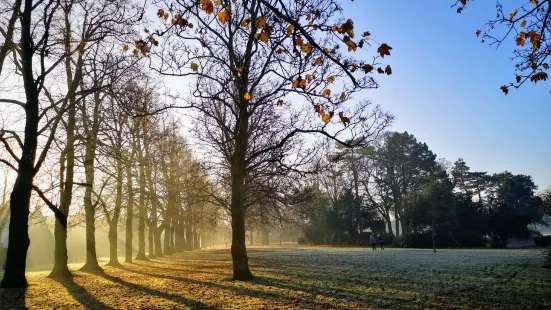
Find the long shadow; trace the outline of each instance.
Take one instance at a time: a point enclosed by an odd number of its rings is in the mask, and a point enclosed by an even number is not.
[[[115,308],[105,304],[100,301],[93,295],[88,292],[85,288],[74,282],[73,278],[59,278],[54,280],[64,286],[74,299],[80,303],[87,309],[102,309],[115,310]]]
[[[187,269],[170,268],[166,267],[156,266],[145,265],[139,264],[134,262],[133,265],[142,267],[146,267],[170,271],[174,271],[186,273],[199,274],[205,274],[222,275],[226,275],[230,276],[232,274],[228,273],[223,273],[208,271],[204,271],[200,269],[199,270]],[[123,266],[118,266],[114,268],[116,268],[125,270],[129,271],[133,271]]]
[[[177,295],[172,294],[160,291],[141,285],[133,283],[128,282],[118,277],[115,277],[105,273],[106,274],[98,275],[104,278],[115,283],[125,286],[131,289],[143,292],[147,294],[159,297],[179,303],[185,305],[194,309],[218,309],[218,308],[205,304],[199,301],[194,300]],[[129,269],[123,267],[124,271]]]
[[[257,290],[253,290],[241,287],[237,287],[209,282],[200,281],[183,277],[180,277],[168,275],[163,275],[134,270],[124,267],[122,269],[126,271],[142,275],[149,277],[154,277],[182,282],[209,287],[215,289],[226,290],[234,292],[237,294],[250,297],[263,297],[268,298],[274,300],[280,300],[288,297],[283,294],[279,294]],[[320,307],[325,308],[334,308],[334,306],[317,300],[305,300],[308,302]],[[255,283],[254,279],[252,283]],[[275,287],[281,287],[279,286],[274,286]]]
[[[26,296],[26,289],[6,289],[0,288],[0,309],[26,309],[25,294]]]

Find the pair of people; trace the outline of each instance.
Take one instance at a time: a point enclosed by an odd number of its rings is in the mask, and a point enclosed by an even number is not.
[[[375,236],[377,235],[373,234],[370,237],[370,242],[372,246],[373,250],[376,250],[377,243],[380,247],[383,251],[384,249],[384,243],[383,239],[381,235]]]

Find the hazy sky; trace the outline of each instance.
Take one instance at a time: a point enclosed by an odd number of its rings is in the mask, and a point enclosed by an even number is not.
[[[509,42],[498,49],[481,44],[475,33],[485,21],[496,16],[495,0],[475,1],[460,15],[450,8],[453,0],[403,1],[363,1],[345,1],[345,15],[355,21],[356,34],[368,29],[379,43],[387,43],[393,48],[391,57],[386,60],[393,68],[393,75],[379,79],[382,88],[368,91],[362,95],[397,116],[393,130],[408,131],[427,144],[440,157],[453,161],[461,156],[473,170],[493,172],[510,171],[514,173],[532,175],[536,184],[542,189],[551,186],[551,82],[541,82],[536,86],[532,83],[526,83],[521,90],[511,90],[507,96],[498,88],[514,79],[514,64],[509,60],[514,43]],[[507,10],[515,10],[510,4],[512,0],[500,1]]]

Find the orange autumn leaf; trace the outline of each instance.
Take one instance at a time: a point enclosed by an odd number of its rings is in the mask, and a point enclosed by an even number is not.
[[[329,89],[324,89],[322,92],[322,96],[327,97],[329,97],[331,94],[331,90]]]
[[[264,32],[263,31],[260,35],[260,40],[264,42],[265,43],[267,43],[269,41],[269,37],[268,33]]]
[[[279,106],[284,104],[284,101],[281,99],[280,99],[276,102],[277,103],[275,104]]]
[[[536,83],[541,80],[544,81],[546,81],[548,78],[548,74],[545,72],[542,71],[535,74],[531,77],[531,81],[535,83]]]
[[[210,15],[211,14],[214,12],[214,6],[212,1],[210,0],[201,0],[201,9],[206,13]]]
[[[341,121],[344,125],[346,125],[350,123],[350,119],[348,117],[344,116],[343,112],[339,112],[339,117]]]
[[[317,57],[319,58],[316,58],[315,63],[315,65],[322,65],[322,61],[321,57]]]
[[[301,49],[304,53],[309,54],[312,52],[312,45],[308,43],[303,45],[302,45]]]
[[[249,92],[246,92],[244,95],[244,99],[248,101],[252,98]]]
[[[313,79],[313,76],[311,74],[307,74],[306,76],[306,80],[308,81],[309,84]]]
[[[354,38],[354,24],[352,20],[350,19],[349,18],[346,22],[341,25],[340,30],[339,32],[346,33],[350,38]]]
[[[348,50],[349,52],[356,51],[357,47],[357,45],[349,36],[345,36],[343,39],[343,40],[348,47]]]
[[[241,26],[247,30],[249,29],[249,25],[247,21],[245,20],[244,19],[241,23]]]
[[[324,123],[328,123],[330,120],[330,115],[325,113],[325,114],[322,115],[322,120]]]
[[[516,40],[516,45],[519,46],[523,46],[525,45],[525,41],[524,38],[520,37],[517,37]]]
[[[382,58],[384,58],[385,55],[390,56],[390,50],[392,50],[392,47],[391,47],[385,43],[383,43],[378,49],[377,51]]]
[[[391,65],[387,65],[385,69],[385,73],[388,75],[391,75],[392,74],[392,70],[390,66]]]
[[[299,87],[305,89],[307,85],[307,81],[299,76],[297,79],[292,82],[292,87],[293,89]]]
[[[477,30],[476,33],[476,35],[478,38],[481,33],[481,30]]]
[[[287,36],[291,36],[294,31],[294,29],[295,29],[293,25],[290,25],[287,30],[286,34]]]
[[[334,83],[335,79],[335,78],[334,76],[331,76],[327,77],[327,82],[330,83]]]
[[[543,63],[542,65],[544,69],[548,70],[550,67],[548,63]]]
[[[198,64],[194,63],[193,61],[190,66],[190,67],[193,71],[197,72],[199,68]]]
[[[126,44],[125,44],[122,49],[125,53],[126,52],[129,50],[129,46]]]
[[[224,25],[225,23],[229,21],[230,17],[229,13],[226,11],[219,11],[221,12],[217,13],[217,17],[220,22],[220,23]]]
[[[163,18],[165,14],[164,10],[163,9],[159,9],[157,13],[157,15],[159,18]]]
[[[346,97],[346,93],[344,92],[342,92],[339,98],[340,100],[344,100]]]
[[[258,18],[256,23],[258,28],[264,28],[266,25],[266,21],[264,17],[259,17],[261,18]]]

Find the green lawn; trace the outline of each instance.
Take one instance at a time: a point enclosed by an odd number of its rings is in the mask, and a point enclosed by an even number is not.
[[[368,249],[291,247],[259,248],[250,249],[250,262],[256,279],[248,283],[231,281],[231,262],[228,250],[206,250],[182,253],[150,261],[124,265],[124,269],[106,268],[105,275],[94,275],[78,272],[72,281],[56,281],[46,278],[47,272],[33,272],[28,274],[30,286],[26,293],[15,290],[0,290],[0,309],[17,309],[26,307],[30,309],[286,309],[367,309],[371,308],[410,309],[551,309],[551,270],[538,268],[543,262],[542,254],[535,250],[440,250],[435,255],[429,250],[392,249],[372,251]]]

